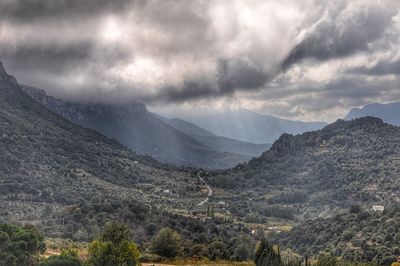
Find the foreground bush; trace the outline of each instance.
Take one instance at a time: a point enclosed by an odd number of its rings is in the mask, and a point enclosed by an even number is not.
[[[111,265],[119,266],[120,265],[129,266],[133,266],[140,265],[139,259],[140,253],[135,243],[131,241],[132,234],[130,230],[124,225],[113,223],[106,227],[104,231],[97,240],[93,241],[89,246],[89,254],[88,265],[96,266]]]
[[[81,262],[78,257],[78,250],[74,248],[67,248],[61,250],[61,254],[58,256],[51,256],[44,260],[38,265],[42,266],[82,266]]]
[[[38,261],[38,254],[44,252],[45,250],[44,238],[38,231],[35,227],[31,226],[20,227],[20,226],[8,224],[0,224],[0,265],[14,266],[15,265],[21,266],[30,265],[36,265]]]
[[[158,255],[168,258],[174,258],[178,256],[181,252],[182,248],[182,240],[180,235],[176,232],[169,228],[162,228],[154,238],[152,239],[150,247],[151,251]]]

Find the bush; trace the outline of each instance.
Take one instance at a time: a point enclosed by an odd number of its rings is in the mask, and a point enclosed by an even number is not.
[[[81,266],[81,264],[80,260],[76,257],[68,255],[61,255],[59,256],[51,256],[39,264],[41,266]]]
[[[137,248],[134,242],[130,240],[132,234],[128,228],[124,225],[113,223],[108,225],[98,239],[92,242],[89,246],[89,255],[88,264],[93,266],[112,265],[118,265],[135,266],[140,264],[139,259],[140,253]]]
[[[208,250],[207,246],[201,244],[197,244],[193,246],[191,250],[191,256],[194,258],[198,258],[207,257],[208,255]]]
[[[208,256],[210,260],[217,260],[226,259],[228,258],[227,249],[224,243],[220,241],[213,241],[208,247],[209,254]]]
[[[176,232],[169,228],[162,228],[152,240],[151,243],[150,247],[151,251],[161,256],[168,258],[174,258],[178,256],[181,252],[182,247],[182,243],[181,236]]]
[[[241,244],[242,245],[237,246],[234,252],[234,260],[240,261],[244,261],[248,260],[250,256],[250,252],[249,248],[245,245]]]
[[[44,252],[45,250],[44,238],[38,231],[35,227],[29,225],[24,227],[8,224],[0,224],[0,265],[4,265],[11,266],[16,265],[20,266],[33,264],[37,263],[38,259],[38,254]]]

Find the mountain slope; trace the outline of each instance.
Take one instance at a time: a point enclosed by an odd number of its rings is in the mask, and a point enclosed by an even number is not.
[[[147,224],[153,223],[157,228],[168,226],[176,229],[187,235],[191,233],[190,226],[208,226],[201,229],[208,239],[213,239],[220,225],[213,225],[211,221],[201,221],[190,215],[190,211],[206,196],[196,173],[189,169],[179,169],[161,164],[150,158],[137,155],[115,141],[101,135],[95,131],[75,125],[36,102],[24,92],[11,76],[6,75],[4,69],[0,68],[0,153],[0,222],[15,222],[35,224],[46,236],[70,238],[83,241],[93,238],[104,224],[110,221],[124,222],[135,229],[135,239],[140,242],[149,240],[152,236],[146,229]]]
[[[349,120],[362,117],[369,116],[381,118],[384,122],[395,125],[400,126],[400,102],[395,102],[397,103],[381,104],[376,103],[368,105],[362,108],[353,108],[345,118],[345,120]]]
[[[251,157],[257,157],[270,148],[271,144],[255,144],[247,142],[237,140],[225,137],[218,136],[211,132],[203,129],[195,124],[188,122],[178,118],[169,119],[161,116],[159,116],[163,121],[182,132],[188,135],[207,146],[212,148],[220,152],[227,152],[235,154],[240,154],[245,155]]]
[[[321,215],[328,216],[347,208],[352,204],[359,204],[366,207],[376,204],[381,205],[392,204],[400,200],[400,190],[398,186],[400,169],[400,128],[385,123],[380,119],[368,117],[349,121],[340,120],[320,130],[295,136],[284,134],[272,145],[271,149],[258,158],[252,160],[229,171],[217,173],[210,179],[211,185],[228,189],[234,194],[245,193],[253,200],[246,207],[238,208],[241,197],[233,199],[237,202],[231,212],[243,217],[251,210],[256,210],[256,214],[265,217],[272,216],[295,220],[301,220]]]
[[[215,150],[199,141],[169,125],[148,111],[144,105],[139,103],[135,104],[116,105],[104,104],[86,104],[65,102],[47,95],[44,91],[34,88],[23,86],[24,91],[37,101],[58,114],[66,118],[73,123],[96,130],[109,137],[114,138],[126,146],[139,153],[151,156],[161,162],[166,163],[206,168],[207,169],[219,169],[232,167],[251,158],[250,156],[230,153],[225,151]]]
[[[200,112],[194,115],[186,115],[182,114],[179,118],[197,125],[204,129],[212,132],[217,135],[239,140],[252,143],[273,143],[283,133],[297,134],[322,128],[322,127],[327,124],[318,122],[310,122],[292,121],[278,118],[271,116],[263,115],[244,109],[238,109],[240,110],[217,111],[208,111]]]

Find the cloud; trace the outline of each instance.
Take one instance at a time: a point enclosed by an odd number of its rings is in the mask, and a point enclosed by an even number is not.
[[[394,6],[385,1],[381,2],[377,1],[354,1],[348,2],[338,1],[340,4],[332,8],[329,4],[326,10],[322,13],[320,18],[306,30],[305,37],[292,50],[282,64],[283,68],[287,68],[296,63],[306,59],[313,59],[321,61],[349,56],[355,53],[368,50],[371,43],[377,40],[384,34],[385,30],[392,22],[392,18],[396,13],[396,9],[392,8]]]
[[[191,1],[154,0],[2,0],[0,4],[0,57],[9,71],[14,74],[20,82],[45,89],[51,95],[79,101],[142,101],[153,106],[169,104],[179,106],[201,102],[220,104],[221,100],[248,107],[252,105],[281,116],[305,118],[321,114],[319,108],[330,109],[335,102],[343,110],[347,105],[373,99],[382,99],[382,95],[388,95],[397,79],[383,81],[371,78],[387,73],[398,75],[398,64],[396,60],[388,60],[378,63],[381,54],[396,51],[399,44],[400,19],[398,3],[387,0],[321,1],[311,0],[299,1],[225,0]],[[371,83],[377,86],[381,83],[381,94],[371,92]],[[360,85],[353,90],[351,83],[357,78]]]
[[[348,73],[357,74],[370,75],[374,76],[379,75],[400,75],[400,60],[389,62],[391,61],[381,61],[371,67],[367,67],[363,66],[354,68],[349,70]]]

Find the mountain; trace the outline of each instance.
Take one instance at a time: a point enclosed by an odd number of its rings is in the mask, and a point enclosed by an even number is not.
[[[368,105],[362,108],[356,108],[352,109],[349,113],[344,119],[349,120],[362,117],[369,116],[381,118],[384,122],[395,125],[400,126],[400,102],[394,102],[396,103],[382,104],[376,103]]]
[[[260,114],[244,109],[239,109],[237,110],[215,111],[209,111],[199,112],[195,114],[182,114],[179,118],[197,125],[204,129],[212,132],[217,135],[239,140],[252,143],[273,143],[282,133],[296,134],[319,129],[327,124],[320,122],[309,122],[293,121]]]
[[[188,135],[207,146],[212,148],[220,152],[227,152],[235,154],[240,154],[245,155],[251,157],[258,157],[272,146],[269,144],[255,144],[225,137],[218,136],[211,132],[203,129],[195,124],[188,122],[178,118],[169,119],[161,116],[159,116],[163,121],[182,132]]]
[[[400,190],[398,186],[400,169],[400,128],[385,123],[379,118],[366,117],[350,121],[339,120],[323,129],[294,136],[285,133],[260,157],[238,166],[231,170],[215,173],[209,178],[209,182],[212,187],[218,187],[230,192],[232,196],[229,200],[232,204],[231,213],[240,217],[248,216],[248,221],[256,220],[265,222],[271,217],[281,218],[296,223],[310,218],[330,216],[345,210],[353,203],[369,209],[372,205],[386,205],[400,203]]]
[[[212,221],[199,219],[191,213],[207,195],[204,184],[195,170],[188,168],[179,168],[161,164],[149,157],[139,155],[126,148],[114,140],[108,138],[93,130],[81,127],[72,123],[43,106],[26,94],[13,77],[8,75],[0,64],[0,222],[27,223],[36,225],[46,236],[67,238],[79,241],[91,240],[107,222],[114,221],[122,222],[135,229],[135,240],[141,243],[150,239],[158,228],[169,227],[179,231],[184,236],[193,236],[192,226],[208,241],[217,237],[226,240],[228,236],[237,234],[238,230],[236,225],[217,224]],[[216,235],[222,230],[227,237]],[[148,224],[152,226],[153,230],[147,229]]]
[[[111,138],[114,138],[129,148],[141,154],[150,156],[161,162],[178,165],[182,165],[205,168],[206,169],[220,169],[233,167],[239,163],[246,161],[262,153],[258,149],[256,154],[249,154],[245,148],[242,154],[236,146],[232,149],[214,149],[205,142],[193,137],[185,132],[178,130],[147,110],[144,104],[139,103],[131,104],[87,104],[66,102],[47,95],[44,91],[24,85],[23,90],[34,99],[52,111],[64,117],[70,121],[81,126],[94,129]]]

